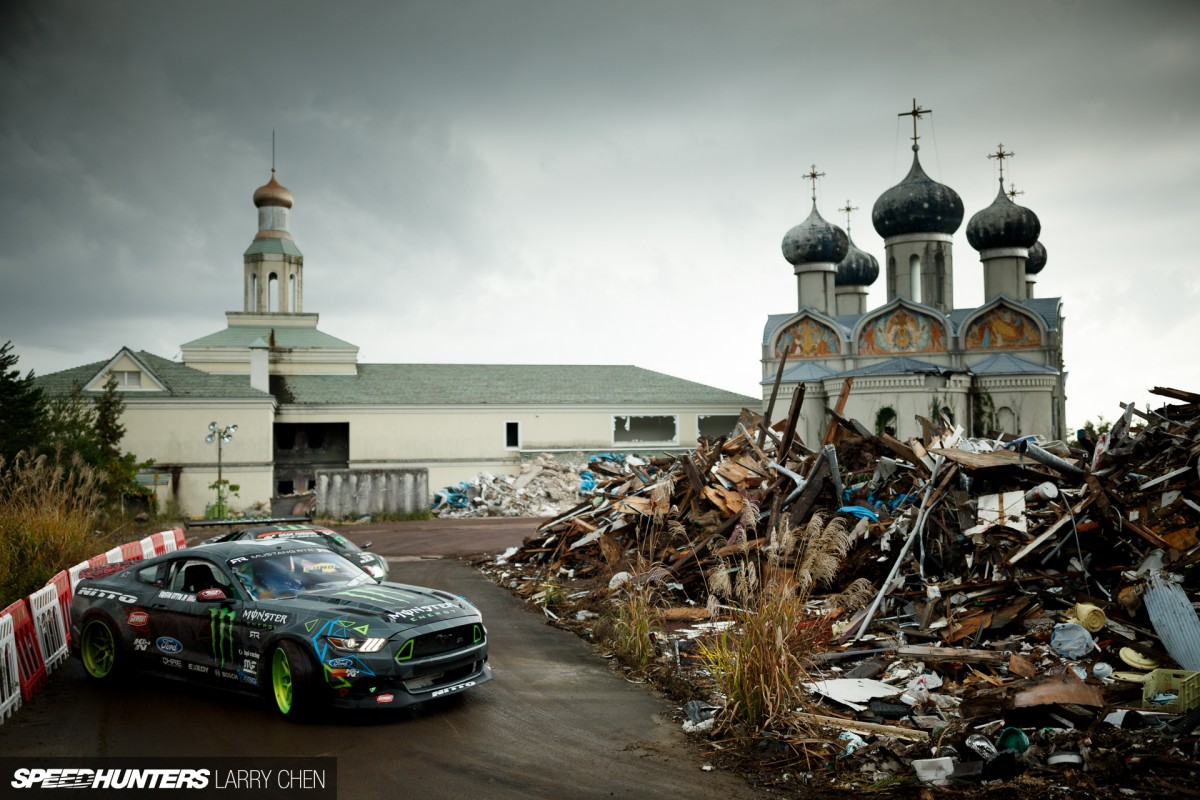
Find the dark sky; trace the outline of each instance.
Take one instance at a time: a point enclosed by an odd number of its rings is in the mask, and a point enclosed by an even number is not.
[[[809,165],[826,174],[817,185],[818,210],[845,228],[841,205],[852,204],[851,235],[858,246],[882,259],[884,246],[870,224],[871,205],[911,166],[911,122],[898,116],[915,102],[934,111],[920,126],[922,165],[961,195],[968,219],[997,195],[997,145],[1015,153],[1004,172],[1039,218],[1049,258],[1036,294],[1065,298],[1069,425],[1120,413],[1120,401],[1144,401],[1152,385],[1200,391],[1200,277],[1194,253],[1200,215],[1200,6],[1190,2],[793,2],[669,0],[430,2],[10,2],[0,20],[0,342],[12,339],[21,367],[42,374],[111,357],[122,345],[174,359],[180,344],[224,328],[224,312],[242,310],[242,255],[257,228],[252,192],[270,177],[273,131],[279,180],[296,195],[290,224],[305,259],[305,311],[320,313],[320,330],[359,345],[361,362],[628,363],[757,396],[762,328],[768,314],[796,310],[795,280],[779,240],[810,211]],[[955,238],[955,302],[960,307],[982,303],[982,271],[963,223]],[[871,290],[872,306],[886,299],[882,277]]]

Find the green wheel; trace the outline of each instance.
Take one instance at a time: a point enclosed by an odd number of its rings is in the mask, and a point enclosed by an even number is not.
[[[105,618],[95,617],[86,621],[81,634],[80,653],[84,668],[90,677],[97,680],[113,679],[119,675],[122,662],[118,638],[111,623]]]
[[[284,640],[273,648],[270,659],[270,693],[279,712],[288,719],[298,719],[309,716],[316,702],[314,680],[314,671],[311,660],[294,642]]]

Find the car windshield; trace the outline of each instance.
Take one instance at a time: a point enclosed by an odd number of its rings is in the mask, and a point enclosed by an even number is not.
[[[358,552],[360,549],[357,545],[339,534],[314,531],[297,532],[294,538],[306,541],[311,541],[318,544],[335,548],[340,551],[351,552]]]
[[[361,584],[372,580],[363,570],[329,549],[305,548],[296,550],[276,551],[230,560],[229,566],[251,597],[257,600],[296,596],[302,592]]]

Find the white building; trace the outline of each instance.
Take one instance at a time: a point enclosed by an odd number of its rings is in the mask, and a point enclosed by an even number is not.
[[[316,490],[320,509],[337,514],[416,511],[428,506],[432,492],[486,472],[516,474],[524,456],[544,452],[586,453],[604,451],[651,454],[695,448],[700,437],[730,434],[743,408],[757,409],[760,400],[632,366],[420,364],[359,364],[358,347],[317,330],[318,314],[304,312],[304,259],[287,226],[294,196],[276,181],[272,179],[254,193],[259,229],[243,256],[243,311],[226,313],[226,328],[181,346],[183,363],[124,348],[109,360],[40,377],[37,382],[50,394],[68,392],[76,382],[90,394],[100,393],[110,372],[116,375],[125,403],[123,449],[153,462],[160,505],[174,501],[184,514],[200,515],[216,496],[211,484],[221,478],[241,487],[229,505],[236,510],[298,492]],[[231,439],[219,447],[205,442],[210,423],[239,426]]]

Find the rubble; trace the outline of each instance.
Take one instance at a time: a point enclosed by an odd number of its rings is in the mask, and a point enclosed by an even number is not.
[[[521,548],[488,567],[496,579],[526,597],[603,601],[638,585],[653,585],[660,605],[659,663],[678,673],[691,671],[705,707],[723,707],[696,649],[733,623],[728,598],[715,603],[711,583],[716,577],[799,575],[798,562],[778,564],[780,531],[811,535],[813,517],[839,519],[847,544],[834,581],[811,588],[809,605],[822,647],[809,655],[809,697],[793,718],[806,732],[771,730],[771,740],[830,765],[829,781],[846,788],[898,781],[899,785],[979,786],[981,782],[1041,780],[1057,787],[1065,775],[1093,796],[1200,794],[1200,618],[1196,613],[1200,591],[1200,394],[1158,387],[1151,391],[1176,403],[1144,412],[1130,405],[1100,440],[1068,443],[1031,436],[968,437],[948,419],[919,419],[923,435],[903,441],[833,412],[825,441],[811,447],[794,436],[802,391],[781,422],[744,411],[735,432],[678,457],[651,458],[622,470],[598,469],[595,488],[542,524]],[[867,586],[869,600],[854,608],[842,599],[849,588]]]

